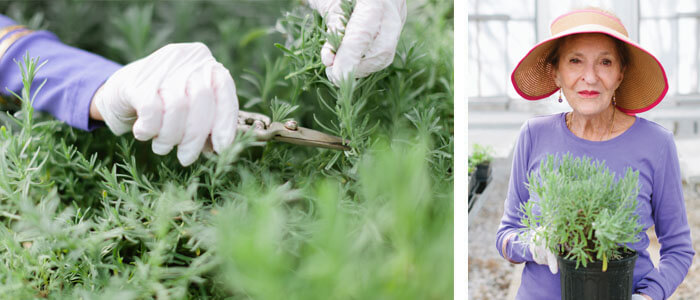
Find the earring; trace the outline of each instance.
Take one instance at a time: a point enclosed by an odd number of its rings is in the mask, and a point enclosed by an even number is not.
[[[614,93],[612,98],[612,102],[613,106],[616,106],[616,94]]]
[[[563,102],[562,97],[562,92],[560,87],[559,93],[558,102],[561,103]]]

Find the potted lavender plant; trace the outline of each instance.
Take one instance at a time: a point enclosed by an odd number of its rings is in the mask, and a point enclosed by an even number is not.
[[[492,172],[491,163],[493,159],[491,152],[493,151],[491,147],[483,146],[475,144],[473,149],[473,153],[468,158],[468,169],[470,181],[469,184],[469,199],[471,199],[474,194],[481,194],[487,185]]]
[[[528,188],[532,196],[537,196],[537,200],[528,201],[520,208],[525,215],[521,220],[530,239],[540,246],[544,246],[557,255],[561,273],[562,299],[630,299],[632,291],[634,264],[638,254],[626,245],[638,241],[637,236],[642,229],[635,211],[637,206],[638,184],[638,173],[627,167],[625,175],[618,179],[606,166],[604,162],[594,161],[587,157],[575,158],[568,154],[561,157],[550,155],[542,161],[539,170],[530,174]]]

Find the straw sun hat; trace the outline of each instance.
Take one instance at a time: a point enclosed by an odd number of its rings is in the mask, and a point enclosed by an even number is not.
[[[548,97],[558,90],[552,75],[552,66],[547,62],[547,58],[556,45],[558,39],[570,35],[582,33],[603,33],[623,42],[627,48],[628,58],[623,80],[616,92],[616,99],[617,107],[622,111],[629,114],[641,113],[654,107],[662,100],[668,90],[668,81],[664,70],[661,64],[655,57],[629,38],[626,29],[618,18],[603,11],[592,9],[585,9],[571,12],[563,15],[554,20],[550,27],[552,37],[538,44],[518,63],[511,76],[511,80],[517,92],[524,98],[528,100],[537,100]]]

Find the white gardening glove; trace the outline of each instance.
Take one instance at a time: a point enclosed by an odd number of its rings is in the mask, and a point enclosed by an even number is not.
[[[331,45],[326,41],[321,51],[322,62],[326,65],[326,72],[329,79],[337,85],[340,79],[347,77],[349,73],[354,72],[354,76],[358,78],[365,77],[388,66],[392,63],[401,31],[406,19],[407,9],[405,0],[356,0],[356,4],[352,14],[347,22],[347,27],[337,53],[333,53]],[[344,30],[341,18],[343,14],[340,5],[342,0],[308,0],[310,6],[319,12],[324,19],[329,32],[338,32]]]
[[[548,265],[549,269],[552,274],[556,274],[558,271],[558,264],[556,255],[554,254],[544,246],[539,246],[535,244],[537,237],[536,233],[533,233],[530,235],[532,238],[528,245],[529,251],[531,252],[533,259],[537,264],[544,265]],[[544,230],[540,227],[536,231]]]
[[[649,300],[652,298],[650,297],[645,295],[639,294],[633,294],[631,298],[631,300]]]
[[[117,135],[133,130],[134,137],[142,142],[153,138],[152,149],[156,154],[164,155],[170,152],[174,146],[178,145],[177,156],[180,163],[184,166],[192,164],[198,157],[210,136],[214,151],[219,152],[231,144],[235,136],[238,113],[238,101],[234,82],[228,70],[215,60],[208,48],[202,43],[168,44],[148,56],[122,67],[107,80],[94,96],[95,106],[112,132]]]

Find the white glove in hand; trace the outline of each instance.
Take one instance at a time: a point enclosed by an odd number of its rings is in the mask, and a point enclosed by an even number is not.
[[[639,294],[633,294],[631,298],[633,300],[647,300],[651,299],[650,297]]]
[[[347,77],[350,72],[354,72],[355,77],[360,78],[385,68],[392,63],[401,31],[406,19],[407,9],[405,0],[356,0],[356,4],[345,29],[345,33],[337,53],[333,53],[331,46],[327,41],[320,52],[323,63],[327,66],[326,72],[329,79],[337,85],[340,79]],[[319,12],[326,22],[329,32],[337,32],[343,29],[342,19],[343,13],[340,5],[342,0],[308,0],[310,6]]]
[[[549,269],[552,274],[556,274],[558,271],[558,264],[556,255],[555,255],[544,246],[537,246],[532,240],[528,246],[529,249],[535,262],[536,263],[542,265],[548,265]],[[533,232],[533,239],[536,240],[536,237]]]
[[[219,152],[231,144],[235,136],[238,113],[238,101],[234,82],[228,70],[215,60],[208,48],[202,43],[168,44],[148,56],[124,66],[112,75],[97,92],[94,97],[95,105],[113,134],[120,135],[133,129],[134,138],[144,141],[153,138],[152,145],[153,153],[164,155],[170,152],[174,146],[178,145],[177,158],[183,166],[189,165],[197,159],[210,135],[214,151]]]

